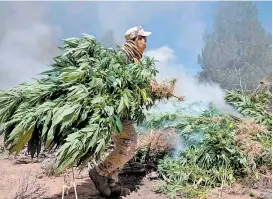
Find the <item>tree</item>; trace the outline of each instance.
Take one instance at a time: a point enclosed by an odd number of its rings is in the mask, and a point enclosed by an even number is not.
[[[199,82],[215,82],[225,89],[237,89],[242,88],[251,90],[256,88],[258,84],[262,79],[266,79],[271,82],[272,74],[271,67],[272,63],[272,59],[271,55],[272,49],[271,45],[272,41],[271,37],[271,33],[267,33],[261,25],[258,18],[258,12],[256,6],[253,2],[218,2],[218,8],[214,17],[213,31],[211,33],[207,32],[204,35],[205,46],[202,50],[202,53],[198,55],[198,64],[201,66],[202,70],[198,75]]]

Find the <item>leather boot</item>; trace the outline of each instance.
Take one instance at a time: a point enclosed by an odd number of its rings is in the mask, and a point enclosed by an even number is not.
[[[111,196],[115,197],[122,196],[126,196],[130,194],[130,190],[127,188],[122,187],[120,183],[116,182],[112,182],[114,181],[108,183],[110,183]]]
[[[107,197],[111,195],[111,191],[108,185],[108,177],[100,175],[98,173],[95,168],[94,168],[89,171],[89,176],[94,183],[96,187],[101,194],[103,196]]]

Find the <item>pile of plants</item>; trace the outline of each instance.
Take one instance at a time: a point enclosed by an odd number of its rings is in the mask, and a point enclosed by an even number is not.
[[[218,110],[212,107],[198,116],[190,116],[180,113],[151,114],[148,116],[144,126],[150,130],[168,131],[171,127],[180,136],[183,149],[175,153],[168,153],[163,156],[155,157],[159,174],[164,181],[158,189],[159,192],[167,194],[171,198],[183,197],[192,198],[206,198],[212,188],[219,187],[224,187],[233,185],[237,180],[247,178],[250,176],[258,180],[262,174],[260,168],[265,167],[271,171],[271,142],[272,140],[270,128],[271,121],[267,120],[272,116],[268,113],[264,116],[258,113],[263,112],[270,96],[267,92],[261,91],[255,94],[256,99],[264,99],[259,100],[260,104],[256,102],[251,101],[252,96],[248,94],[238,94],[238,92],[228,92],[226,97],[231,104],[234,104],[236,109],[246,116],[245,118],[237,118],[232,116],[224,115]],[[246,105],[237,99],[245,99],[246,102],[253,102]],[[138,154],[139,158],[142,155]]]
[[[255,123],[263,125],[270,131],[272,130],[272,114],[267,111],[269,105],[272,99],[271,93],[269,91],[265,90],[259,90],[258,92],[237,90],[235,91],[228,91],[225,97],[225,100],[230,104],[235,107],[238,111],[247,117]]]

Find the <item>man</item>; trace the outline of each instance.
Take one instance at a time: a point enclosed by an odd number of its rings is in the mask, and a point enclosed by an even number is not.
[[[127,195],[129,192],[129,190],[125,188],[121,188],[118,182],[118,172],[121,170],[125,163],[129,161],[135,154],[137,150],[137,135],[133,125],[133,121],[126,120],[128,121],[122,121],[122,129],[123,129],[121,134],[115,134],[112,139],[115,145],[114,149],[104,161],[99,164],[89,172],[89,175],[95,184],[96,187],[103,196],[110,196],[114,192],[118,192],[122,195]],[[123,52],[127,59],[128,63],[137,63],[142,57],[143,53],[146,48],[147,37],[152,34],[149,32],[145,32],[141,26],[137,26],[130,29],[125,33],[125,37],[126,41],[121,47]],[[151,81],[151,88],[153,92],[156,90],[156,83]]]

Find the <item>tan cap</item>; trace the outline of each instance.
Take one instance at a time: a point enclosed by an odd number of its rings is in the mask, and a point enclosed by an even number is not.
[[[126,31],[125,35],[124,35],[126,40],[134,39],[135,37],[140,36],[144,36],[148,37],[147,36],[151,35],[152,32],[148,32],[144,31],[142,27],[140,26],[135,26],[137,27],[130,28],[130,29]]]

